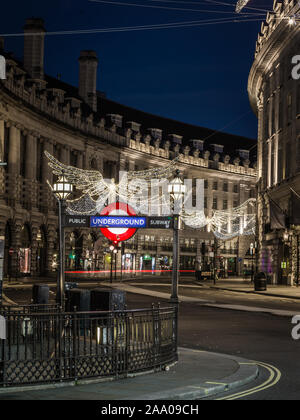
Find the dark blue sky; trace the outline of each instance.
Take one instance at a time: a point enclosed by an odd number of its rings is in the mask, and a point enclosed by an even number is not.
[[[254,54],[255,43],[261,22],[266,15],[256,16],[257,10],[251,9],[246,11],[253,13],[248,19],[259,19],[253,22],[213,24],[195,27],[144,31],[46,36],[46,48],[45,71],[54,77],[60,72],[63,80],[74,85],[78,85],[78,58],[81,49],[95,49],[99,58],[98,89],[105,92],[110,99],[155,114],[206,127],[255,138],[257,131],[257,121],[250,107],[247,94],[247,81]],[[0,33],[22,33],[25,17],[43,17],[47,31],[76,30],[159,24],[172,22],[193,21],[239,17],[233,13],[234,7],[213,4],[206,0],[181,1],[121,0],[116,1],[145,5],[194,9],[190,11],[124,6],[91,2],[87,0],[21,0],[11,0],[1,7],[0,24]],[[23,37],[6,37],[6,49],[15,52],[18,57],[23,56]],[[250,0],[248,6],[270,10],[273,2],[266,0]],[[223,0],[223,2],[234,5],[234,0]],[[195,9],[210,10],[211,12],[196,12]]]

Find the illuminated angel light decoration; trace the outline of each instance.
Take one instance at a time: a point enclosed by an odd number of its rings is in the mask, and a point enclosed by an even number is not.
[[[178,158],[170,161],[168,165],[159,168],[149,169],[141,171],[130,171],[125,173],[117,185],[112,179],[109,183],[103,177],[101,172],[93,170],[85,170],[64,164],[59,161],[45,150],[45,154],[49,160],[49,165],[52,169],[52,173],[58,177],[63,175],[78,191],[82,191],[82,195],[78,198],[74,200],[67,200],[67,213],[72,214],[90,215],[99,213],[109,199],[110,202],[119,201],[123,201],[130,205],[139,203],[139,208],[146,212],[148,203],[148,199],[144,200],[148,193],[151,180],[160,180],[164,181],[172,175],[176,168]],[[162,204],[162,200],[158,192],[157,196],[151,196],[151,204],[152,208]]]
[[[238,236],[249,235],[255,235],[256,221],[255,207],[256,199],[249,199],[238,207],[224,211],[215,211],[211,218],[206,218],[203,211],[192,214],[187,214],[183,213],[182,218],[185,224],[190,227],[196,229],[202,228],[208,225],[208,231],[213,233],[218,238],[225,241]]]
[[[158,215],[162,208],[168,209],[169,203],[169,194],[161,194],[161,188],[176,170],[177,159],[170,162],[165,167],[125,173],[118,185],[113,180],[107,182],[99,171],[84,170],[63,164],[46,151],[45,153],[49,160],[49,165],[52,169],[53,174],[59,177],[63,176],[82,193],[80,197],[72,200],[67,200],[67,213],[77,215],[93,215],[101,212],[107,202],[123,201],[134,207],[138,214],[149,214],[149,208],[153,214],[156,210]],[[218,238],[225,241],[238,236],[255,234],[256,219],[255,210],[256,199],[250,199],[238,207],[224,211],[215,211],[211,219],[205,216],[204,210],[189,212],[182,209],[181,216],[184,224],[191,228],[200,229],[206,226],[208,231],[213,233]],[[149,194],[152,180],[157,180],[158,185],[157,192]],[[191,190],[185,195],[185,203],[192,191]]]
[[[250,0],[239,0],[236,5],[236,13],[240,13],[244,7],[248,4]]]

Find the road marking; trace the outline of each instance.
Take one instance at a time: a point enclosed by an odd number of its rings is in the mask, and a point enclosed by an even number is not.
[[[279,369],[269,364],[260,362],[254,362],[254,364],[255,364],[262,367],[267,370],[270,374],[269,378],[263,383],[260,385],[250,389],[237,393],[224,397],[217,399],[218,400],[234,400],[263,391],[276,385],[280,380],[282,375]]]
[[[228,384],[226,383],[216,382],[212,382],[206,381],[207,384],[221,385],[228,386]]]

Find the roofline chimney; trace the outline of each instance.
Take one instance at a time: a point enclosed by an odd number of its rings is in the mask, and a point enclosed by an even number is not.
[[[95,113],[97,110],[97,79],[98,61],[97,54],[95,51],[88,50],[84,51],[81,51],[79,59],[79,94],[82,98],[92,109]]]
[[[24,66],[25,70],[29,73],[32,79],[43,80],[44,78],[44,40],[46,31],[44,27],[44,20],[40,18],[30,18],[26,20],[24,28]]]

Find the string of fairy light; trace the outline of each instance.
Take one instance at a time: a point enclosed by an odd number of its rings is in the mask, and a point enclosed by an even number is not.
[[[81,195],[77,199],[67,199],[67,213],[74,215],[91,215],[100,214],[106,204],[118,201],[126,203],[134,208],[138,214],[166,215],[170,207],[170,194],[163,194],[163,187],[167,191],[166,184],[173,175],[175,171],[178,159],[171,161],[165,167],[129,172],[124,175],[118,184],[112,180],[108,182],[99,171],[84,170],[63,164],[46,151],[45,153],[49,160],[49,165],[52,169],[53,174],[59,177],[64,176],[76,189]],[[188,212],[183,206],[181,212],[181,218],[187,227],[195,229],[201,229],[205,227],[218,238],[225,241],[241,235],[251,235],[255,234],[256,217],[255,212],[256,199],[250,199],[236,207],[225,211],[215,210],[212,217],[205,216],[204,210]],[[192,190],[190,190],[185,197],[184,203],[191,198]],[[153,193],[153,179],[155,183],[155,190]]]
[[[266,9],[262,7],[251,7],[251,0],[239,0],[235,3],[229,3],[225,1],[210,0],[198,1],[162,0],[147,0],[143,3],[132,3],[128,1],[104,0],[89,0],[90,4],[95,6],[103,4],[113,7],[140,8],[147,8],[177,12],[199,14],[212,15],[228,15],[228,17],[199,19],[200,20],[185,20],[181,21],[155,24],[126,26],[121,26],[102,28],[81,29],[52,31],[43,32],[43,35],[50,36],[81,35],[124,32],[162,30],[179,29],[215,25],[234,24],[238,23],[257,22],[261,21],[266,13],[274,13],[272,9]],[[295,25],[299,19],[299,14],[293,15],[275,16],[276,19],[283,20],[287,20],[289,25]],[[0,37],[22,37],[36,35],[41,33],[1,33]],[[203,4],[211,8],[198,8]],[[188,6],[189,4],[199,6],[197,7]],[[225,10],[227,6],[229,10]],[[182,5],[180,8],[178,4]]]

